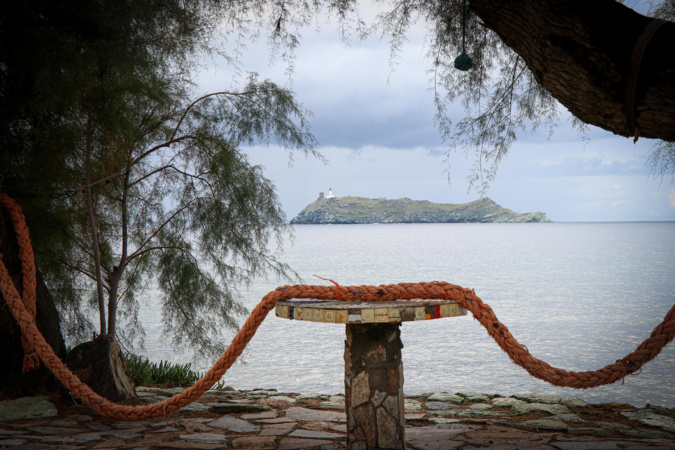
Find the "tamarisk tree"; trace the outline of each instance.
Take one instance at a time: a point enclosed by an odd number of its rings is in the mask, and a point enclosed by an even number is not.
[[[293,276],[292,271],[277,259],[277,246],[289,228],[273,186],[260,167],[250,164],[241,146],[271,142],[289,150],[314,154],[315,141],[307,121],[308,115],[290,91],[253,74],[230,82],[235,87],[207,94],[198,93],[193,83],[195,69],[209,56],[223,53],[219,48],[232,30],[245,34],[250,11],[265,8],[267,1],[249,3],[209,0],[201,2],[155,1],[130,2],[105,0],[60,3],[38,0],[28,3],[2,2],[0,58],[0,97],[6,106],[0,115],[0,189],[18,199],[26,213],[37,261],[61,314],[61,324],[72,345],[91,338],[92,332],[130,344],[143,334],[138,319],[140,289],[158,288],[164,328],[177,348],[189,347],[205,359],[223,350],[222,332],[236,326],[236,316],[245,310],[235,298],[236,289],[262,274]],[[89,321],[93,311],[99,318],[97,326]],[[236,66],[235,56],[223,55]]]
[[[98,137],[79,153],[85,160],[73,161],[72,167],[85,167],[86,183],[82,197],[69,197],[70,206],[82,223],[73,236],[77,243],[79,257],[63,262],[71,267],[80,287],[89,287],[96,297],[88,303],[96,306],[100,319],[100,333],[118,336],[124,342],[130,342],[141,329],[136,321],[139,304],[136,290],[155,285],[159,288],[164,328],[171,334],[174,346],[194,348],[201,356],[213,356],[223,352],[222,329],[236,327],[235,316],[245,311],[235,298],[235,288],[269,272],[282,277],[292,273],[286,265],[279,262],[269,246],[281,242],[288,226],[272,183],[264,177],[261,167],[250,164],[240,144],[256,142],[274,142],[291,150],[313,153],[314,139],[308,131],[305,111],[298,105],[289,91],[252,76],[240,91],[215,92],[190,101],[179,95],[152,99],[129,99],[134,104],[127,131],[104,141],[105,133],[95,133]],[[116,325],[121,317],[128,325],[121,329]]]

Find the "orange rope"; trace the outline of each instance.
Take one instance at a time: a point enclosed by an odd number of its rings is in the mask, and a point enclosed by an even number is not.
[[[25,335],[34,341],[36,351],[45,364],[66,387],[85,404],[106,416],[122,420],[138,420],[169,415],[196,400],[219,380],[243,351],[266,316],[280,300],[305,299],[336,300],[341,289],[345,301],[444,300],[453,301],[470,311],[511,359],[532,375],[555,385],[577,388],[588,388],[613,383],[638,369],[658,355],[663,348],[675,337],[675,306],[668,312],[663,321],[637,349],[622,359],[597,371],[570,372],[554,367],[532,356],[527,349],[513,337],[506,326],[500,323],[489,305],[483,303],[473,290],[444,282],[404,283],[394,285],[338,287],[299,285],[279,287],[263,297],[225,352],[208,372],[189,389],[162,402],[144,406],[122,406],[109,401],[94,392],[74,375],[55,354],[37,328],[34,320],[18,293],[4,264],[0,264],[0,291]],[[15,227],[20,241],[30,246],[25,222]],[[8,209],[20,209],[18,205],[10,201]],[[24,289],[31,288],[30,277],[24,277],[24,282],[28,279],[29,285],[24,285]]]
[[[19,257],[22,267],[22,284],[23,288],[22,302],[33,321],[35,320],[37,308],[36,305],[36,270],[34,262],[34,257],[28,233],[26,228],[26,233],[20,233],[19,229],[25,228],[25,218],[21,209],[11,198],[4,194],[0,194],[0,202],[8,212],[12,221],[17,236],[19,248]],[[34,347],[33,337],[28,334],[22,333],[21,339],[24,352],[23,373],[25,373],[39,369],[39,359]],[[0,253],[0,260],[2,257],[2,253]]]
[[[320,279],[321,279],[325,281],[329,281],[335,285],[336,287],[336,292],[337,300],[341,301],[342,299],[340,293],[340,287],[338,283],[331,279],[324,278],[320,276],[316,275],[313,276]]]

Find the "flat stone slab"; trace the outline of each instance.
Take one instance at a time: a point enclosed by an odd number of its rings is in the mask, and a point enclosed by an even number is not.
[[[225,429],[232,432],[239,433],[245,433],[256,432],[260,431],[260,426],[251,424],[245,420],[240,419],[226,415],[222,417],[211,422],[208,422],[207,425],[213,428]]]
[[[471,406],[470,404],[469,409],[474,410],[484,411],[489,410],[494,408],[494,406],[490,404],[486,403],[477,403],[472,405]]]
[[[259,423],[268,424],[274,424],[293,423],[297,423],[297,420],[295,419],[290,418],[286,417],[276,417],[278,418],[262,419],[256,419],[255,421]]]
[[[675,419],[658,414],[647,408],[634,411],[630,411],[622,412],[621,414],[626,417],[637,421],[642,424],[656,427],[675,434]]]
[[[226,436],[221,434],[211,433],[199,433],[195,434],[191,434],[178,436],[180,440],[193,443],[210,444],[226,444],[228,440]]]
[[[275,438],[274,436],[246,436],[237,438],[232,441],[233,448],[246,449],[254,449],[258,450],[263,449],[273,449],[275,448],[274,444]]]
[[[522,404],[513,404],[512,409],[518,414],[527,414],[543,412],[553,415],[566,414],[570,413],[570,411],[566,406],[559,404],[528,403],[524,403]]]
[[[185,388],[177,387],[173,388],[167,389],[159,389],[155,391],[156,395],[159,395],[167,397],[172,397],[179,394],[183,393],[185,390]]]
[[[458,448],[466,443],[458,441],[456,443],[451,441],[456,436],[478,428],[477,426],[460,424],[438,424],[421,427],[406,427],[405,434],[407,443],[416,448],[433,449],[451,449]]]
[[[268,411],[272,409],[270,406],[262,404],[236,403],[210,403],[206,406],[208,406],[209,411],[216,413],[222,413],[226,414],[231,413],[249,413],[261,411]]]
[[[556,404],[561,402],[561,398],[556,395],[549,395],[533,393],[527,394],[520,394],[512,396],[517,399],[532,403]]]
[[[291,403],[296,403],[296,399],[291,397],[278,395],[273,395],[275,396],[271,396],[267,397],[267,400],[274,401],[283,401]]]
[[[423,405],[429,410],[438,410],[445,411],[453,409],[459,408],[457,405],[445,402],[427,402]]]
[[[292,437],[312,439],[318,439],[341,440],[346,439],[346,436],[341,434],[319,431],[299,429],[292,432],[289,436]]]
[[[458,404],[464,402],[464,397],[458,395],[452,394],[445,392],[437,392],[428,396],[427,400],[430,401],[447,402],[456,403]]]
[[[299,407],[291,407],[286,410],[286,417],[290,419],[301,421],[316,421],[339,422],[346,422],[346,413],[342,412],[326,411],[322,411]]]
[[[558,449],[563,450],[604,450],[617,449],[626,448],[623,446],[626,442],[606,441],[602,442],[598,441],[596,442],[554,442],[550,444],[552,446]],[[620,448],[619,444],[623,445]]]
[[[414,393],[410,394],[406,393],[405,396],[407,398],[425,398],[430,396],[434,394],[433,392],[424,392],[420,393]],[[444,392],[444,394],[448,394],[446,393]]]
[[[422,404],[420,401],[409,399],[405,399],[404,402],[404,409],[407,410],[413,410],[411,411],[417,410],[421,410],[422,408]]]
[[[302,394],[296,397],[297,400],[301,401],[312,400],[317,399],[321,397],[321,394],[315,393],[311,393],[307,394]]]
[[[241,419],[248,420],[267,419],[276,418],[279,414],[275,411],[269,411],[267,412],[256,413],[250,414],[245,414],[240,417]]]
[[[487,395],[474,392],[457,392],[457,395],[463,397],[468,401],[473,402],[486,402],[490,401],[490,399]]]
[[[58,417],[58,412],[54,404],[45,398],[37,397],[24,397],[19,399],[3,401],[0,402],[0,422],[9,421],[38,418],[47,418]]]
[[[533,420],[522,422],[521,425],[534,428],[541,430],[561,431],[565,431],[568,429],[567,425],[563,422],[559,420],[553,420],[541,419],[539,420]]]
[[[550,417],[551,420],[561,420],[568,423],[584,423],[585,421],[578,416],[579,415],[568,413],[570,414],[561,414],[555,415]]]
[[[499,397],[501,398],[496,398],[492,399],[491,403],[495,406],[502,407],[512,407],[515,405],[522,405],[526,403],[522,400],[520,400],[513,398],[503,398]]]
[[[569,407],[577,408],[588,407],[588,403],[587,403],[582,400],[576,398],[569,397],[561,399],[560,403]]]
[[[286,450],[305,449],[314,448],[322,446],[326,444],[325,440],[310,439],[298,438],[282,438],[279,444],[278,450]]]

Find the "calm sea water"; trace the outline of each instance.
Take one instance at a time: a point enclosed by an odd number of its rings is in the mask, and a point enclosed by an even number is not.
[[[474,289],[533,355],[563,369],[581,371],[600,369],[633,351],[661,321],[675,302],[675,222],[659,223],[428,224],[324,225],[296,226],[294,243],[286,246],[284,258],[308,284],[327,284],[313,274],[333,279],[341,285],[370,285],[425,281],[446,281]],[[471,391],[507,395],[532,392],[578,397],[593,403],[616,401],[642,406],[645,402],[675,408],[675,344],[671,343],[657,358],[644,367],[641,374],[627,377],[625,382],[587,390],[555,387],[534,378],[510,360],[471,315],[402,325],[405,393],[437,391]],[[344,325],[283,320],[270,313],[242,357],[223,377],[226,384],[239,389],[272,388],[288,392],[343,393],[343,359]],[[147,332],[146,351],[155,360],[190,361],[190,355],[176,355],[161,338],[156,305],[150,304],[142,316]],[[278,282],[258,281],[243,293],[245,305],[251,310]]]

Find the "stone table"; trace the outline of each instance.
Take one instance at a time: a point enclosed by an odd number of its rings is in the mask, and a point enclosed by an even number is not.
[[[345,358],[345,395],[348,424],[348,448],[355,450],[380,448],[385,449],[405,449],[405,423],[401,350],[403,346],[400,337],[400,326],[402,322],[434,319],[466,315],[467,311],[452,301],[398,301],[384,302],[287,300],[277,302],[276,315],[281,318],[326,323],[346,324]]]

